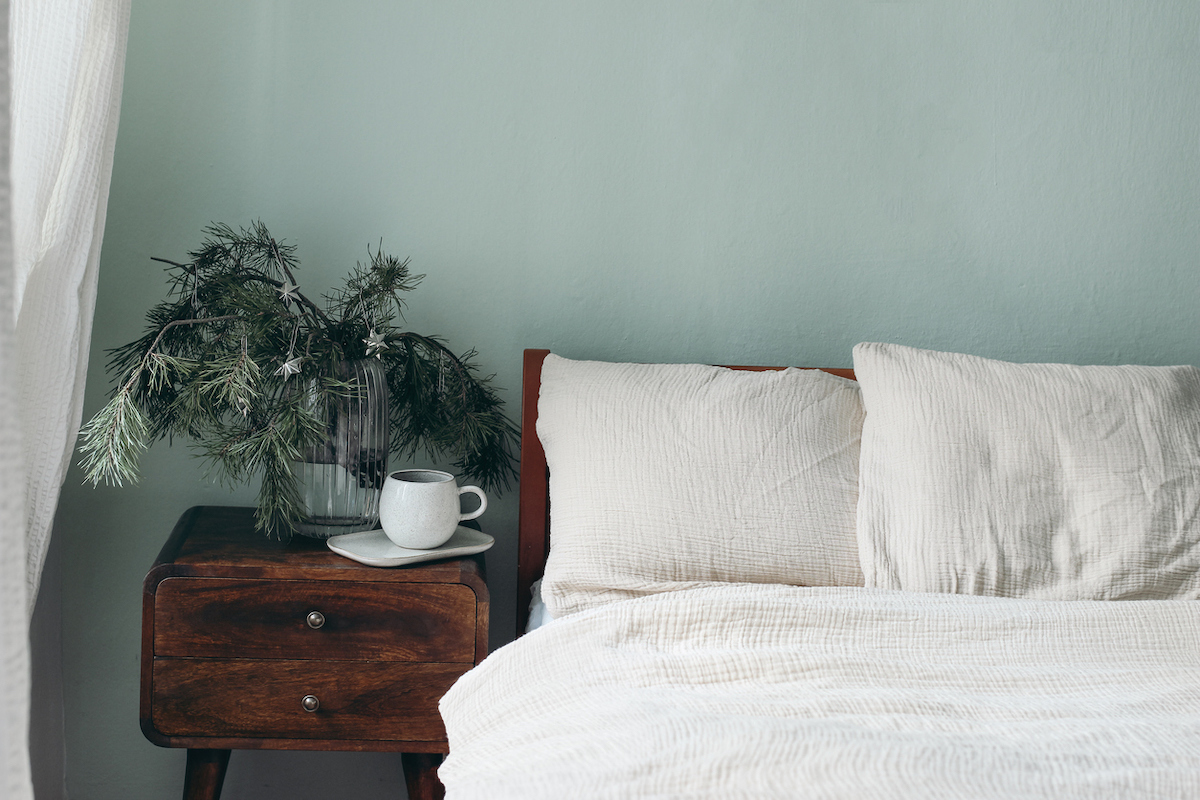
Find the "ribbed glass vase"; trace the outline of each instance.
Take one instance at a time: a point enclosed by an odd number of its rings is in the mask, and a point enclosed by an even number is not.
[[[294,463],[293,467],[299,481],[305,516],[297,527],[297,533],[318,538],[371,529],[377,526],[379,514],[379,493],[387,474],[387,457],[389,445],[388,393],[384,368],[375,358],[340,363],[336,377],[350,384],[351,391],[324,404],[324,409],[316,409],[326,422],[326,438],[324,442],[308,450],[303,461]],[[315,386],[307,389],[316,404]]]

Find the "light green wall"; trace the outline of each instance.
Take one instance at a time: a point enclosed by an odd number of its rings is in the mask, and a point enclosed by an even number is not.
[[[429,276],[413,296],[407,321],[417,331],[443,334],[459,350],[475,345],[516,409],[521,348],[546,345],[571,358],[848,365],[856,341],[883,340],[1019,360],[1167,363],[1200,362],[1195,312],[1200,231],[1200,3],[1040,0],[1036,2],[662,2],[315,0],[135,0],[89,377],[88,414],[107,391],[102,352],[140,334],[144,310],[163,296],[164,282],[149,256],[183,257],[210,220],[244,224],[257,217],[301,248],[304,288],[327,287],[378,241]],[[180,444],[151,451],[138,488],[83,489],[76,471],[64,491],[57,534],[64,538],[63,606],[68,782],[75,800],[176,797],[183,755],[148,745],[136,727],[141,580],[178,514],[193,503],[251,503],[253,490],[226,491],[202,482],[199,466]],[[392,756],[235,753],[225,798],[383,797],[400,772]],[[482,519],[499,540],[489,557],[495,628],[507,633],[513,608],[515,503],[508,497]]]

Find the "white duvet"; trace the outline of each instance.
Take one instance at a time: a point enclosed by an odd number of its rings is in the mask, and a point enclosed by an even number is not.
[[[457,683],[441,702],[451,750],[439,772],[450,800],[470,798],[998,798],[1200,798],[1200,601],[1077,602],[1020,600],[859,589],[820,589],[733,584],[624,601],[559,620],[494,653]]]

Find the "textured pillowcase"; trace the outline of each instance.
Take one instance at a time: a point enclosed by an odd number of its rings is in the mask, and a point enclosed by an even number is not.
[[[1193,367],[1077,366],[1058,364],[1014,364],[970,356],[867,343],[854,348],[854,365],[867,413],[862,440],[858,533],[862,565],[868,587],[1053,599],[1195,599],[1200,596],[1200,371]]]
[[[557,617],[618,599],[690,587],[712,581],[831,585],[862,585],[854,527],[859,443],[863,412],[856,383],[814,370],[751,372],[699,365],[650,365],[573,361],[549,354],[543,365],[537,433],[545,449],[550,475],[552,545],[541,590],[549,611]]]

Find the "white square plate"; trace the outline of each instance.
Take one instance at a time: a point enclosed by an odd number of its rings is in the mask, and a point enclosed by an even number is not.
[[[469,555],[486,551],[495,543],[492,536],[470,528],[459,526],[449,540],[439,547],[425,550],[402,548],[391,542],[382,529],[344,534],[327,538],[327,545],[333,552],[363,564],[379,567],[393,567],[452,557]]]

